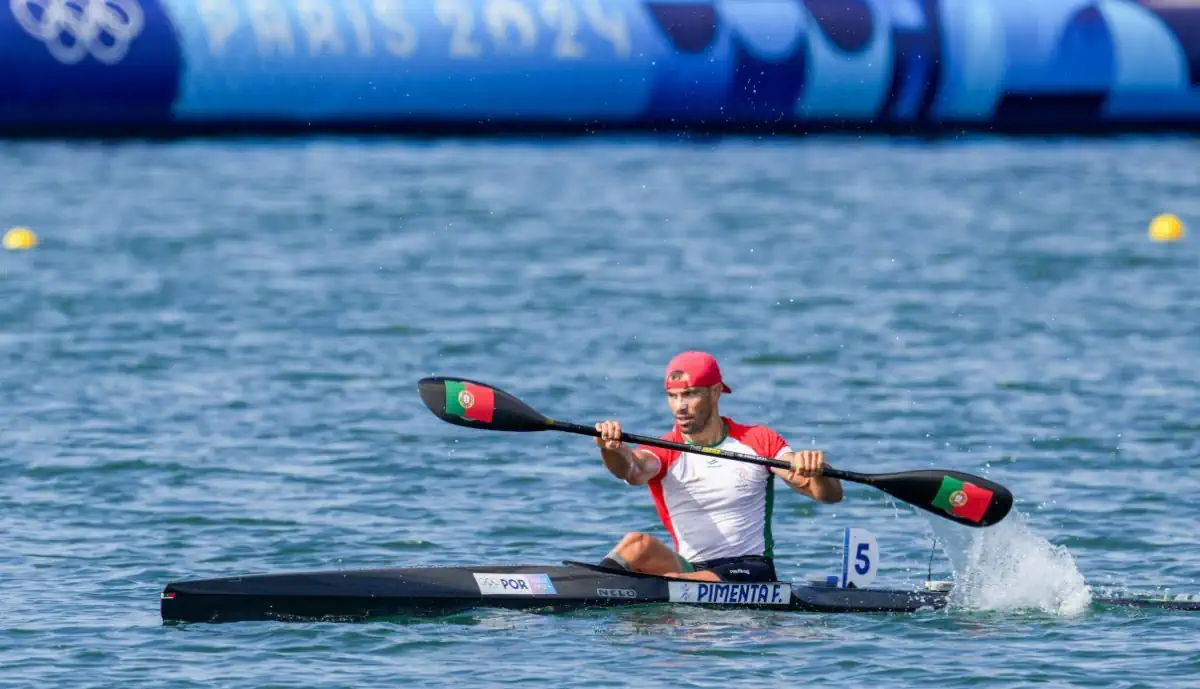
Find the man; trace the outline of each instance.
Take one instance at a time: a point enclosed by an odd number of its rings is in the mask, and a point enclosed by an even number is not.
[[[653,536],[636,532],[627,534],[602,562],[605,566],[686,579],[709,581],[776,581],[771,524],[775,476],[795,491],[822,503],[837,503],[843,498],[840,481],[820,475],[826,466],[821,450],[794,452],[780,435],[766,426],[740,424],[719,414],[719,397],[733,392],[724,382],[716,359],[704,352],[683,352],[667,365],[665,383],[668,404],[676,424],[662,439],[789,461],[790,471],[704,455],[644,447],[630,448],[621,441],[621,426],[615,420],[596,424],[602,460],[610,472],[630,485],[648,485],[661,520],[674,543],[674,551]]]

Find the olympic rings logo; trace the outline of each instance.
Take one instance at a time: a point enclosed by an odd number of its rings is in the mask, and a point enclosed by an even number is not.
[[[16,20],[27,33],[43,42],[53,57],[64,64],[77,64],[89,55],[104,64],[112,65],[121,61],[127,53],[133,41],[144,29],[144,14],[137,0],[9,0],[11,11]]]

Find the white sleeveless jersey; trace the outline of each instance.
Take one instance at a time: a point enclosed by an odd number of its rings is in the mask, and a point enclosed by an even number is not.
[[[773,557],[771,525],[775,476],[767,467],[704,455],[649,447],[641,447],[658,457],[660,464],[658,472],[648,485],[661,520],[674,542],[676,551],[690,562],[705,562],[720,558],[754,555]],[[765,426],[744,426],[724,417],[728,434],[716,447],[722,450],[775,458],[791,451],[786,441],[777,433]],[[662,439],[677,442],[685,442],[677,426]]]

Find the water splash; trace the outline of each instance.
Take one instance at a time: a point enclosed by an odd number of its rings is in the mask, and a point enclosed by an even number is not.
[[[1006,610],[1033,609],[1056,615],[1076,615],[1085,611],[1091,603],[1091,592],[1070,553],[1065,547],[1055,545],[1033,531],[1021,514],[1014,511],[1001,523],[985,529],[967,529],[939,520],[932,523],[934,532],[951,562],[954,574],[954,585],[951,606],[974,610]]]

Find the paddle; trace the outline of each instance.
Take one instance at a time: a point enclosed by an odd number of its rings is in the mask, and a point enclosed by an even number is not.
[[[1011,509],[1014,498],[1008,489],[988,479],[952,470],[923,470],[882,474],[867,474],[826,468],[823,475],[838,479],[872,486],[900,500],[939,516],[969,527],[987,527],[1004,519]],[[464,379],[427,376],[418,382],[418,390],[425,405],[437,416],[448,423],[471,428],[513,432],[559,431],[594,437],[600,434],[594,427],[558,421],[541,414],[512,395],[486,384]],[[668,441],[622,432],[622,441],[691,453],[698,453],[770,467],[791,469],[785,461]]]

